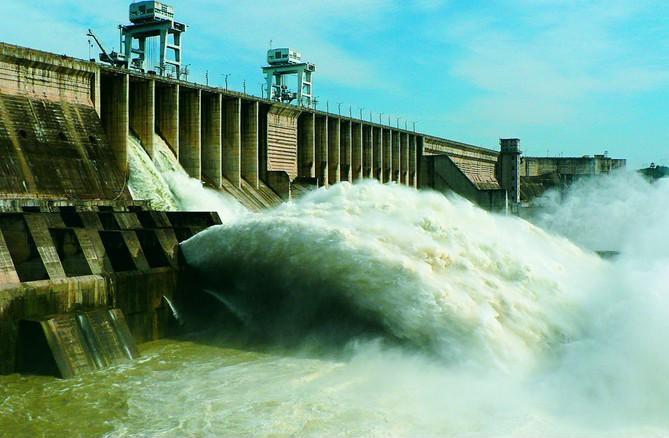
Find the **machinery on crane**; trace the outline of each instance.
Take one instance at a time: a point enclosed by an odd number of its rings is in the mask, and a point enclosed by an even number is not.
[[[93,39],[100,50],[99,58],[101,62],[107,63],[119,67],[127,67],[127,61],[124,56],[114,51],[108,52],[105,49],[100,40],[92,30],[88,29],[87,36]]]

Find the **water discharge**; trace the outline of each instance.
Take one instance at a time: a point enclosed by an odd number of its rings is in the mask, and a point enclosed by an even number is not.
[[[105,421],[82,420],[89,434],[113,436],[453,436],[541,436],[666,435],[669,428],[666,408],[669,404],[669,357],[663,337],[669,330],[669,253],[665,229],[669,187],[665,180],[651,185],[631,174],[577,184],[565,197],[549,196],[534,225],[515,217],[490,214],[459,198],[370,181],[339,184],[262,213],[248,213],[235,204],[191,181],[179,168],[156,166],[180,209],[189,202],[224,213],[224,224],[204,231],[181,245],[187,262],[203,276],[206,288],[236,315],[249,338],[229,338],[227,333],[176,341],[163,341],[145,346],[145,359],[127,367],[65,382],[12,377],[0,390],[1,409],[14,413],[0,420],[1,430],[19,431],[17,424],[31,424],[25,435],[41,432],[39,425],[59,421],[71,407]],[[35,396],[63,402],[40,406],[38,420],[28,422]],[[622,254],[611,262],[599,259],[590,249],[622,250]],[[75,394],[98,394],[85,405]],[[155,166],[159,159],[140,162],[139,166]],[[169,171],[181,176],[170,182]],[[620,189],[610,198],[612,186]]]
[[[153,209],[171,211],[177,210],[186,211],[217,211],[223,223],[242,216],[248,211],[231,197],[224,193],[207,188],[197,179],[191,178],[183,168],[170,147],[159,134],[154,135],[154,142],[153,146],[154,156],[152,160],[136,135],[130,134],[128,138],[129,148],[129,176],[128,187],[134,200],[149,200]]]
[[[280,342],[287,335],[330,340],[325,331],[339,330],[361,318],[382,330],[383,335],[400,340],[401,349],[365,340],[356,342],[355,352],[345,368],[352,372],[348,397],[369,400],[371,395],[356,390],[374,381],[374,405],[361,409],[361,416],[368,419],[375,407],[389,412],[391,428],[378,425],[380,434],[482,434],[491,435],[664,433],[669,425],[663,408],[669,403],[668,354],[659,336],[669,330],[669,252],[666,245],[646,247],[644,243],[666,239],[664,215],[669,197],[665,180],[652,185],[629,173],[577,185],[560,204],[549,206],[537,222],[587,244],[571,233],[580,229],[556,224],[589,222],[593,233],[582,232],[579,236],[602,239],[593,247],[623,250],[623,255],[613,262],[602,261],[589,251],[517,218],[488,214],[463,200],[370,181],[354,185],[344,183],[259,215],[207,230],[182,245],[187,260],[220,291],[235,313],[242,315],[249,330],[263,331]],[[626,234],[607,240],[608,226]],[[607,199],[612,189],[624,187],[628,189],[615,191],[624,201]],[[632,213],[619,206],[621,202],[634,207]],[[329,323],[332,318],[345,321],[344,326]],[[361,367],[360,376],[350,369]]]

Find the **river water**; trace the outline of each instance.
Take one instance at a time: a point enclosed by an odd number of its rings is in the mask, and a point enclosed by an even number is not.
[[[547,197],[534,225],[518,218],[486,213],[461,199],[370,181],[352,185],[346,182],[263,213],[249,213],[225,197],[206,190],[178,170],[157,167],[163,182],[138,177],[130,189],[139,194],[141,183],[169,188],[169,192],[149,189],[180,208],[205,206],[222,212],[223,224],[204,231],[183,244],[185,259],[205,278],[206,288],[238,320],[234,330],[215,329],[185,337],[142,345],[142,358],[134,363],[68,380],[40,377],[0,376],[0,436],[603,436],[668,435],[669,361],[665,337],[669,330],[669,241],[664,214],[669,206],[669,182],[651,184],[634,175],[622,174],[576,185],[568,195]],[[590,249],[620,249],[623,255],[611,261],[600,260]],[[137,165],[152,167],[150,160],[136,160]]]

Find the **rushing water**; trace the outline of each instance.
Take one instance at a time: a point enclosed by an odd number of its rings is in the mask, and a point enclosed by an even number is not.
[[[124,436],[537,436],[666,435],[669,431],[669,377],[669,357],[663,335],[669,332],[669,245],[664,214],[669,207],[669,181],[650,184],[629,174],[579,184],[563,199],[548,196],[536,226],[514,217],[489,214],[458,198],[369,181],[317,190],[296,201],[260,214],[248,213],[225,197],[205,189],[177,168],[156,167],[179,209],[189,205],[222,211],[225,223],[205,231],[182,244],[186,260],[206,279],[206,288],[240,321],[236,328],[212,330],[179,340],[165,340],[143,346],[143,358],[135,363],[65,381],[51,378],[9,376],[0,378],[0,435]],[[622,249],[622,255],[610,262],[599,259],[587,249]],[[139,161],[139,166],[155,166],[151,159]]]

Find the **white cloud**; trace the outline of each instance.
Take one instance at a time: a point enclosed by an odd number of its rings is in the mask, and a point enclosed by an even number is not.
[[[345,43],[352,39],[363,38],[383,24],[383,15],[393,6],[393,2],[381,0],[355,0],[295,2],[280,2],[265,0],[251,2],[221,2],[210,0],[199,0],[192,3],[189,12],[197,23],[200,43],[211,46],[223,46],[230,43],[257,53],[260,60],[272,39],[273,47],[284,46],[294,47],[302,52],[304,58],[319,65],[319,76],[335,83],[355,85],[368,88],[378,86],[379,69],[373,60],[351,50]],[[205,15],[198,10],[207,10]]]
[[[482,97],[476,98],[467,105],[467,110],[485,117],[494,116],[501,119],[522,124],[554,123],[578,116],[580,106],[598,93],[621,94],[648,91],[669,84],[669,67],[658,62],[658,54],[625,40],[620,31],[639,10],[639,3],[628,1],[614,1],[606,4],[580,1],[570,2],[518,0],[515,4],[518,9],[511,10],[505,17],[512,16],[516,10],[524,12],[516,19],[505,21],[478,16],[460,23],[446,32],[446,39],[459,45],[464,53],[449,66],[454,75],[474,85],[486,94]]]

